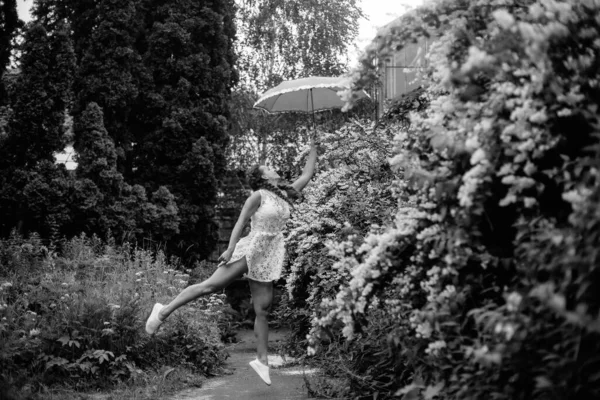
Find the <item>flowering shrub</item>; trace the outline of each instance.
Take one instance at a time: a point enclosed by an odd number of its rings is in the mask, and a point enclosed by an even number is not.
[[[57,384],[82,389],[111,384],[145,375],[145,371],[169,366],[185,367],[208,375],[218,369],[225,359],[218,325],[228,319],[224,313],[224,295],[216,294],[179,309],[153,338],[144,333],[144,324],[155,301],[164,302],[172,298],[188,284],[189,274],[182,271],[176,259],[167,260],[161,250],[156,253],[126,245],[117,247],[94,238],[79,237],[65,243],[60,256],[44,247],[36,237],[25,239],[13,235],[10,239],[0,242],[0,362],[1,378],[5,385],[20,386],[27,382],[48,386]]]
[[[600,354],[599,247],[600,243],[598,109],[600,101],[600,1],[569,2],[552,0],[526,1],[499,0],[489,1],[442,0],[426,4],[398,21],[377,46],[367,50],[362,67],[353,75],[357,89],[371,83],[376,76],[372,60],[426,35],[432,39],[427,68],[422,72],[431,102],[425,112],[412,112],[409,132],[397,130],[390,167],[399,174],[391,186],[397,202],[392,221],[381,230],[331,243],[317,254],[329,254],[329,264],[321,263],[331,285],[311,292],[324,293],[311,321],[308,353],[330,358],[332,346],[344,346],[345,352],[368,349],[376,354],[366,363],[348,362],[339,394],[360,398],[366,394],[382,397],[469,399],[488,397],[499,399],[595,398],[600,397]],[[311,231],[312,217],[295,230]],[[303,240],[307,247],[321,245],[311,243],[308,235]],[[299,256],[315,259],[313,252]]]
[[[294,337],[288,350],[300,352],[307,345],[306,336],[309,331],[311,320],[317,316],[316,311],[322,300],[336,295],[341,284],[347,283],[351,278],[350,273],[353,263],[336,263],[337,255],[347,256],[348,261],[367,232],[377,231],[390,222],[397,201],[393,195],[394,172],[389,168],[387,159],[390,155],[394,129],[386,126],[376,129],[366,120],[352,120],[333,132],[320,132],[319,138],[324,156],[320,158],[318,172],[304,191],[304,200],[297,205],[289,226],[287,247],[290,263],[286,281],[287,294],[282,301],[280,318],[292,327]],[[330,356],[348,357],[348,353],[341,348],[332,349]],[[323,361],[322,369],[334,372],[340,365]],[[299,158],[305,157],[305,153],[300,153]]]

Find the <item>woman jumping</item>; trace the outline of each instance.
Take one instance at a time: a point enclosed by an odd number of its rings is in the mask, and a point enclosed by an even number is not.
[[[268,339],[268,318],[273,296],[273,282],[279,279],[281,275],[285,251],[282,231],[290,215],[290,206],[293,199],[299,197],[299,192],[307,185],[314,173],[317,156],[317,149],[313,136],[310,141],[311,149],[301,176],[290,185],[282,184],[277,173],[263,165],[256,165],[249,170],[249,184],[253,191],[246,201],[231,234],[228,248],[219,258],[220,263],[216,271],[205,281],[187,287],[166,306],[156,302],[146,323],[146,332],[153,335],[166,318],[178,308],[197,298],[222,290],[239,277],[246,273],[249,284],[256,316],[254,326],[255,335],[257,340],[257,358],[249,363],[267,385],[271,385],[267,355]],[[243,229],[250,218],[252,231],[244,238],[240,238]]]

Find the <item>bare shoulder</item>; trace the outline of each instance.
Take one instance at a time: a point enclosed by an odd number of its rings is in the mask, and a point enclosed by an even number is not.
[[[261,195],[260,190],[256,190],[248,197],[245,203],[245,207],[248,207],[253,209],[258,207],[261,203]]]

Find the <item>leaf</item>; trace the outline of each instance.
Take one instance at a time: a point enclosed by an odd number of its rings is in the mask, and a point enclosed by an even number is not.
[[[433,386],[430,386],[432,385],[427,386],[424,392],[422,393],[425,400],[431,400],[438,395],[444,387],[445,386],[444,382],[440,382]]]
[[[535,378],[536,384],[536,388],[539,389],[544,389],[549,388],[553,386],[552,383],[547,377],[543,376],[538,376]]]
[[[170,367],[168,368],[163,372],[162,376],[163,380],[167,378],[168,375],[172,373],[175,369],[175,368]]]
[[[407,395],[413,391],[418,390],[424,388],[422,387],[424,386],[413,383],[409,384],[410,385],[405,386],[397,391],[396,390],[395,396],[403,395]]]
[[[46,363],[45,368],[47,370],[54,366],[61,366],[67,364],[69,361],[63,358],[59,357],[53,357],[51,360]]]
[[[68,336],[63,336],[56,340],[59,342],[64,346],[68,344],[70,341],[70,337]]]

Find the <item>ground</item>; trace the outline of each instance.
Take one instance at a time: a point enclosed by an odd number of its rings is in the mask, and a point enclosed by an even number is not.
[[[244,330],[237,333],[238,342],[227,347],[230,356],[226,367],[231,370],[232,374],[208,379],[201,388],[188,389],[173,396],[168,400],[222,400],[226,399],[247,400],[286,400],[309,399],[305,385],[303,375],[311,372],[304,370],[303,366],[296,365],[289,359],[284,359],[280,356],[276,355],[269,356],[269,362],[271,366],[270,374],[272,385],[268,386],[261,380],[248,363],[256,357],[254,333],[250,330]],[[287,331],[280,329],[275,329],[270,332],[269,339],[269,349],[275,348],[278,342],[284,338]]]

